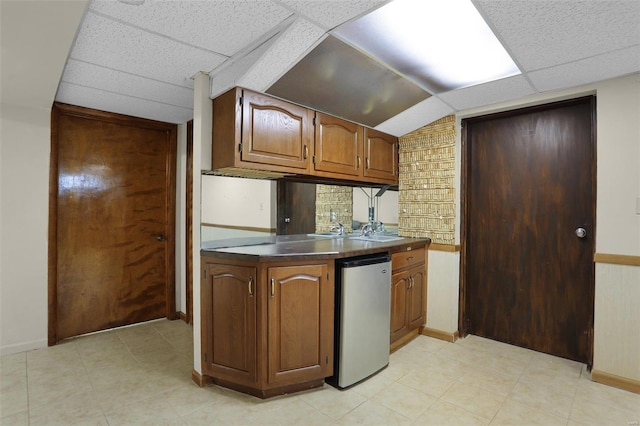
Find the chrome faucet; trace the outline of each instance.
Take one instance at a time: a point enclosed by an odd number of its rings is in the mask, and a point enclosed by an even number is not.
[[[332,228],[331,226],[331,232],[334,232],[338,234],[336,235],[344,235],[344,225],[338,222],[336,226],[335,224]]]
[[[363,236],[370,236],[373,232],[374,234],[374,229],[372,223],[368,223],[364,225],[363,226],[361,230]]]

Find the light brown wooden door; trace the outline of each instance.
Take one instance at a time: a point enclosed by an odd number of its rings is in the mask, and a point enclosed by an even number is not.
[[[214,376],[242,382],[248,385],[255,384],[256,378],[256,267],[219,264],[204,264],[203,268],[201,301],[203,356],[202,363],[204,373]]]
[[[297,169],[308,169],[309,163],[309,153],[312,135],[309,112],[306,108],[246,90],[244,90],[242,101],[242,144],[241,157],[242,161],[289,167]]]
[[[314,265],[271,267],[268,271],[268,384],[290,384],[321,379],[333,374],[333,282],[327,278],[328,268],[324,265]]]
[[[424,312],[424,298],[426,290],[426,280],[424,266],[422,265],[409,270],[410,278],[410,288],[407,306],[408,306],[407,318],[408,326],[412,329],[421,326],[425,323]]]
[[[362,176],[363,139],[364,127],[332,116],[316,112],[315,117],[315,145],[314,168],[317,171],[336,173],[355,176]]]
[[[407,313],[408,308],[407,304],[410,281],[410,271],[404,271],[392,274],[391,297],[391,315],[390,342],[392,343],[402,337],[408,332]]]
[[[463,295],[464,303],[463,331],[590,364],[594,302],[595,132],[595,97],[580,99],[467,120],[463,124],[465,133],[466,189],[463,263],[464,273]],[[582,238],[575,233],[581,227],[587,234]]]
[[[373,129],[366,128],[364,140],[364,176],[385,179],[392,183],[397,183],[398,177],[398,138]]]
[[[55,284],[50,302],[50,342],[85,333],[163,317],[175,317],[174,255],[176,126],[70,106],[56,105],[54,111],[52,162],[57,177],[52,186],[55,197],[51,220],[55,235],[54,260],[50,260],[55,272]]]

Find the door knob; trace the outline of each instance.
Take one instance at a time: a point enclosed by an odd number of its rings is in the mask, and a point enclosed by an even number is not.
[[[287,218],[284,218],[284,222],[286,223],[290,223],[291,219],[289,217],[285,217]]]
[[[164,241],[165,239],[163,235],[161,234],[159,235],[155,238],[159,241]]]
[[[581,239],[586,237],[587,233],[586,229],[580,227],[575,230],[576,237],[581,238]]]

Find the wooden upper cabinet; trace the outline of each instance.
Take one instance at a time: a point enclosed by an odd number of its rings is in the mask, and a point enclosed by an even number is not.
[[[337,173],[354,176],[362,175],[361,168],[363,148],[363,141],[364,127],[326,114],[316,113],[315,120],[315,146],[314,169],[316,171]]]
[[[241,160],[251,162],[284,166],[300,169],[308,169],[308,160],[311,141],[309,112],[306,108],[245,90],[242,102],[243,115]]]
[[[247,169],[356,182],[398,184],[398,142],[397,138],[357,124],[268,96],[240,88],[235,88],[213,99],[212,148],[212,170],[228,169],[230,173],[242,176],[242,169]],[[249,173],[245,174],[250,177],[257,177]]]
[[[288,173],[305,173],[309,171],[311,145],[313,137],[312,128],[312,112],[303,107],[240,88],[234,88],[213,100],[212,150],[212,169],[237,168],[245,168]]]
[[[398,178],[398,138],[373,129],[365,128],[364,147],[364,165],[363,176],[388,180],[392,182],[397,182]]]

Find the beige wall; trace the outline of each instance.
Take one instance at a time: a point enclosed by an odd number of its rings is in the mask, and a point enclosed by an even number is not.
[[[460,153],[460,121],[464,118],[592,94],[597,94],[597,193],[596,252],[640,256],[640,216],[636,212],[636,200],[640,193],[640,74],[634,75],[568,90],[547,93],[496,105],[458,112],[457,117],[457,140],[456,151]],[[630,307],[629,301],[640,301],[640,290],[639,267],[596,263],[596,271],[594,357],[594,369],[634,380],[640,380],[640,372],[637,361],[640,357],[640,337],[637,331],[639,309]],[[459,291],[458,266],[459,254],[443,252],[429,254],[429,279],[427,327],[451,333],[457,330],[457,305],[458,301],[450,296]],[[456,241],[459,241],[460,217],[458,213],[456,228]],[[458,155],[457,185],[460,185],[460,156]],[[456,205],[460,204],[459,187]]]
[[[50,138],[50,112],[46,110],[24,108],[4,104],[2,108],[0,124],[0,192],[2,199],[0,206],[1,232],[0,265],[0,337],[2,354],[18,352],[47,345],[47,263],[48,197]]]
[[[47,305],[48,205],[50,136],[50,110],[67,55],[78,25],[87,5],[87,1],[4,1],[0,2],[1,53],[0,164],[0,354],[13,353],[44,346],[47,342]]]
[[[201,219],[202,223],[222,225],[270,229],[276,229],[276,181],[204,175],[202,180],[202,202]]]

